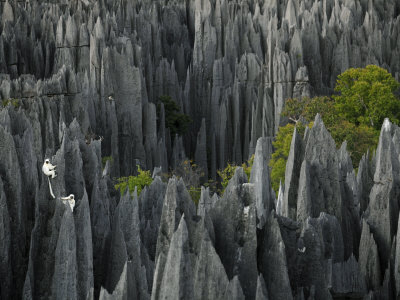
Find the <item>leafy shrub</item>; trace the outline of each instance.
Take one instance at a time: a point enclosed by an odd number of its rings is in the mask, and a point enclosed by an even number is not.
[[[227,167],[225,169],[216,171],[221,179],[221,183],[222,189],[221,194],[224,194],[223,193],[226,188],[228,184],[230,179],[234,176],[236,168],[238,167],[237,165],[228,163]],[[251,171],[254,161],[254,154],[253,154],[248,161],[244,162],[241,166],[243,169],[248,178],[249,181],[250,177]]]
[[[11,98],[10,99],[6,99],[2,100],[2,104],[4,108],[5,107],[9,105],[12,105],[14,108],[18,108],[20,106],[19,99]]]
[[[225,169],[221,170],[218,170],[217,172],[221,179],[221,184],[224,191],[228,184],[230,179],[234,176],[235,171],[237,167],[237,165],[228,163]]]
[[[152,183],[153,179],[152,179],[150,171],[146,171],[141,169],[139,165],[138,167],[138,175],[136,176],[122,177],[117,179],[117,184],[114,186],[116,190],[120,190],[122,196],[127,188],[129,188],[129,192],[134,192],[135,187],[137,187],[137,191],[138,197],[145,186],[149,186]]]
[[[250,158],[249,160],[242,164],[242,169],[243,167],[244,171],[248,178],[249,181],[250,179],[251,171],[253,166],[254,160],[255,155],[253,154]]]

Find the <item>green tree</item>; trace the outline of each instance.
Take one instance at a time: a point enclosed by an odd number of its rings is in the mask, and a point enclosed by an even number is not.
[[[369,126],[365,125],[360,125],[358,126],[354,124],[344,120],[342,120],[332,126],[328,129],[336,143],[336,146],[339,148],[344,141],[347,141],[347,150],[352,158],[353,166],[357,168],[360,161],[362,157],[367,151],[367,150],[375,148],[378,142],[379,136],[379,131]]]
[[[136,176],[122,177],[117,179],[117,184],[114,186],[116,190],[120,190],[121,194],[122,196],[128,187],[130,192],[134,192],[135,188],[136,187],[137,187],[137,191],[138,197],[145,186],[149,186],[152,182],[153,180],[151,176],[150,171],[146,171],[141,169],[139,165],[138,167],[138,175]]]
[[[160,111],[160,102],[164,103],[165,115],[165,126],[170,129],[171,136],[174,138],[176,134],[181,135],[185,134],[188,130],[190,124],[192,123],[192,119],[188,115],[180,113],[180,109],[177,103],[169,96],[159,96],[159,102],[157,106],[157,110]]]
[[[300,99],[293,98],[286,101],[282,115],[288,117],[291,122],[297,122],[301,120],[308,123],[313,121],[318,112],[321,116],[325,125],[335,141],[338,149],[344,141],[347,141],[347,147],[353,162],[353,164],[356,168],[362,156],[369,149],[374,148],[377,144],[379,134],[379,130],[367,125],[357,125],[346,119],[346,115],[341,113],[337,103],[333,98],[325,97],[304,98]],[[278,173],[275,178],[275,186],[279,185],[279,179],[282,175],[282,167],[284,170],[286,163],[286,157],[281,155],[280,165],[276,165],[271,171],[273,173]],[[276,147],[282,147],[278,143]]]
[[[400,85],[387,70],[374,65],[370,65],[364,68],[353,68],[346,71],[342,74],[338,76],[337,84],[334,90],[339,94],[333,96],[337,104],[338,111],[343,115],[345,120],[357,125],[361,124],[373,127],[378,131],[387,116],[393,123],[398,123],[400,119],[400,100],[395,96],[395,92],[399,89]]]
[[[337,122],[340,118],[338,110],[333,99],[325,96],[319,97],[312,97],[314,98],[304,97],[299,99],[297,98],[291,98],[286,100],[284,110],[282,111],[282,115],[288,117],[289,121],[295,123],[295,124],[299,121],[308,123],[313,121],[317,113],[319,113],[324,121],[325,126],[329,127]]]

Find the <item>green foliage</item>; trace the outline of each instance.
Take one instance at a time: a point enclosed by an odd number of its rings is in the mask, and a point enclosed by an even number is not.
[[[221,184],[224,191],[226,188],[229,182],[229,181],[233,176],[237,167],[237,165],[228,163],[225,169],[221,170],[218,170],[217,172],[221,179]]]
[[[180,109],[176,102],[169,96],[160,96],[158,100],[164,104],[165,114],[165,126],[170,129],[171,136],[174,138],[176,134],[181,135],[185,134],[188,130],[189,126],[192,122],[192,119],[188,115],[180,113]],[[160,103],[158,103],[157,109],[160,110]]]
[[[298,124],[302,121],[307,123],[313,121],[318,112],[321,116],[325,125],[335,141],[337,147],[341,147],[342,142],[347,141],[347,148],[352,159],[353,165],[357,168],[362,156],[369,149],[376,147],[379,137],[379,132],[385,117],[389,117],[392,122],[399,123],[400,117],[400,100],[395,96],[395,92],[399,89],[400,85],[389,72],[377,66],[370,65],[365,68],[350,69],[338,76],[337,84],[335,90],[338,94],[331,97],[318,97],[287,100],[282,115],[288,117],[289,121]],[[270,161],[272,186],[276,192],[279,187],[279,181],[284,179],[287,158],[289,152],[291,139],[295,125],[289,124],[280,128],[274,143],[275,150]]]
[[[120,190],[122,196],[127,188],[129,188],[129,192],[134,192],[135,188],[136,187],[137,187],[137,191],[138,197],[145,186],[149,186],[152,182],[153,180],[151,176],[150,171],[146,171],[141,169],[139,165],[138,167],[138,175],[136,176],[122,177],[117,179],[117,184],[114,186],[116,190]]]
[[[320,114],[327,129],[331,134],[336,143],[338,149],[344,141],[347,141],[347,147],[353,162],[353,164],[356,168],[362,156],[367,150],[376,146],[379,135],[379,131],[367,125],[362,124],[358,125],[346,119],[346,116],[340,112],[338,103],[330,97],[313,97],[315,98],[288,99],[285,105],[282,115],[288,117],[290,121],[295,122],[302,120],[308,123],[313,121],[317,113]],[[283,159],[278,164],[271,172],[280,174],[274,174],[276,177],[274,185],[279,187],[279,181],[278,177],[282,177],[282,169],[285,169],[286,161],[285,155],[278,155]],[[280,149],[283,145],[276,145],[276,149]]]
[[[370,65],[365,68],[353,68],[346,71],[342,74],[338,76],[337,84],[335,90],[340,94],[333,96],[337,104],[338,110],[343,116],[345,120],[357,125],[361,124],[373,127],[379,131],[385,117],[388,117],[393,122],[398,124],[400,119],[400,100],[393,94],[399,89],[400,85],[387,70],[374,65]]]
[[[233,177],[237,167],[239,167],[237,165],[228,163],[227,167],[225,169],[216,171],[221,179],[222,191],[221,195],[226,188],[228,184],[230,179]],[[254,161],[254,154],[253,154],[248,161],[244,162],[241,166],[243,169],[248,178],[249,181],[250,177],[251,171]]]
[[[104,170],[107,161],[110,161],[111,164],[113,161],[113,157],[111,156],[104,156],[106,157],[102,157],[102,166]]]
[[[9,105],[11,105],[15,108],[18,108],[20,106],[19,99],[13,98],[9,98],[11,99],[6,99],[2,100],[2,104],[4,108],[5,107]]]
[[[379,137],[379,131],[373,128],[366,125],[360,125],[358,126],[354,124],[344,120],[343,120],[328,128],[331,134],[336,143],[336,146],[339,148],[344,141],[347,141],[347,149],[351,157],[353,164],[357,169],[359,162],[368,149],[372,149],[376,147]]]
[[[290,121],[296,123],[301,120],[307,123],[313,121],[317,113],[319,113],[324,121],[325,126],[329,127],[337,122],[338,118],[338,111],[334,100],[329,97],[323,96],[321,97],[316,97],[312,98],[306,97],[300,99],[296,98],[286,99],[285,106],[282,115],[288,117]]]
[[[276,138],[273,144],[275,150],[271,157],[269,164],[271,171],[271,185],[275,192],[278,192],[279,188],[280,181],[284,181],[285,176],[286,164],[287,159],[289,154],[291,142],[295,128],[297,128],[298,134],[303,135],[305,131],[305,126],[301,122],[297,122],[297,126],[290,123],[285,126],[279,128]]]
[[[251,170],[253,166],[254,160],[254,153],[250,158],[249,160],[242,164],[242,169],[243,167],[244,171],[248,178],[248,180],[250,180]]]

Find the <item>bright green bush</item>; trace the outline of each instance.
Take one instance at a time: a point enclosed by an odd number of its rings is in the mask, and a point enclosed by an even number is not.
[[[234,176],[235,171],[237,167],[237,165],[228,163],[225,169],[216,171],[221,179],[221,184],[224,191],[227,186],[228,184],[230,179]]]
[[[224,191],[228,184],[230,179],[234,176],[236,169],[238,166],[237,165],[228,163],[228,164],[225,169],[216,171],[221,179],[221,183],[222,189],[221,193],[222,195]],[[243,169],[248,178],[248,181],[250,178],[251,170],[253,165],[254,159],[254,154],[253,154],[248,161],[244,162],[241,166]]]
[[[117,179],[117,184],[114,186],[116,190],[120,190],[121,194],[122,196],[128,187],[130,192],[134,192],[135,188],[136,187],[137,187],[137,191],[138,197],[145,186],[149,186],[152,183],[153,179],[152,179],[150,171],[146,171],[141,169],[139,165],[138,167],[138,175],[136,176],[122,177]]]

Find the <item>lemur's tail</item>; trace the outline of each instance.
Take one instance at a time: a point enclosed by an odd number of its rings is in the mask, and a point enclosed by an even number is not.
[[[55,198],[55,197],[53,193],[51,184],[50,179],[50,177],[48,177],[49,189],[50,193],[53,198],[54,200]]]

